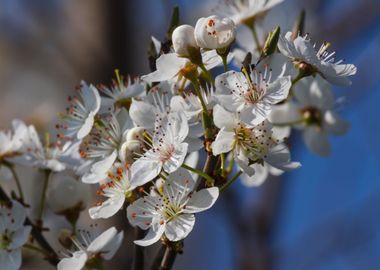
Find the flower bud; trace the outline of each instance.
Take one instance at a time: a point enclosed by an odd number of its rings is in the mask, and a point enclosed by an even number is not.
[[[90,186],[85,184],[80,181],[76,180],[74,177],[67,173],[60,173],[52,176],[51,184],[48,191],[47,196],[47,202],[50,208],[56,213],[62,213],[70,209],[77,208],[78,205],[82,205],[82,211],[86,206],[86,204],[90,201],[91,197],[91,190]]]
[[[176,28],[173,32],[172,37],[172,41],[174,49],[174,50],[179,56],[188,57],[191,55],[191,50],[194,48],[198,48],[194,36],[194,27],[193,27],[189,25],[181,25]]]
[[[216,15],[205,18],[200,18],[197,22],[195,28],[195,39],[199,47],[207,49],[220,49],[228,47],[235,39],[235,24],[231,19],[227,18],[221,18]]]

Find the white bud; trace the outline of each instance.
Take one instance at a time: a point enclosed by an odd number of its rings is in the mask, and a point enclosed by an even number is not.
[[[173,31],[172,36],[172,41],[174,50],[177,54],[177,55],[186,57],[190,56],[189,48],[194,47],[192,48],[196,48],[198,47],[194,36],[194,27],[193,27],[189,25],[182,25],[180,26],[179,26]]]
[[[197,22],[195,28],[195,38],[198,46],[202,48],[209,49],[220,49],[228,47],[235,39],[235,24],[231,19],[227,18],[222,18],[214,15],[206,18],[200,18]]]
[[[75,178],[69,174],[65,173],[59,173],[52,176],[51,182],[47,195],[47,202],[49,207],[56,213],[75,207],[82,202],[84,209],[91,198],[91,189],[89,185],[83,183]]]
[[[135,127],[130,130],[127,134],[125,142],[121,145],[119,152],[119,156],[120,160],[124,163],[131,164],[133,163],[134,159],[136,153],[142,153],[142,149],[144,146],[144,133],[145,129],[140,127]]]

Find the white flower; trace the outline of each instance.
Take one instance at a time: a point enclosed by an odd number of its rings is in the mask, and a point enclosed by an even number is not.
[[[99,90],[107,96],[102,98],[102,108],[119,108],[124,107],[129,108],[133,97],[137,97],[145,95],[145,86],[143,82],[138,78],[132,79],[129,75],[124,81],[124,78],[119,76],[117,72],[117,80],[113,82],[112,87],[101,86]]]
[[[89,203],[91,196],[91,191],[90,186],[81,182],[77,180],[74,176],[67,172],[63,172],[56,174],[52,175],[47,194],[47,203],[50,209],[52,209],[56,213],[61,213],[66,210],[78,207],[82,210],[86,208],[87,203]]]
[[[341,86],[347,86],[351,85],[351,81],[347,77],[356,74],[357,68],[351,64],[342,64],[343,60],[335,62],[335,57],[334,59],[335,52],[330,53],[326,50],[330,47],[329,43],[322,44],[318,52],[315,47],[311,42],[307,35],[303,36],[299,36],[293,40],[291,31],[284,36],[280,36],[278,44],[278,47],[282,54],[283,54],[289,58],[300,68],[307,70],[306,72],[310,73],[309,75],[317,73],[321,75],[326,80],[333,84]]]
[[[197,45],[202,48],[207,49],[219,49],[226,48],[234,41],[235,37],[235,24],[231,19],[227,18],[221,18],[218,16],[213,15],[206,18],[201,18],[197,21],[194,32]]]
[[[36,130],[34,126],[28,126],[28,133],[27,137],[23,143],[22,150],[22,155],[16,156],[9,159],[12,162],[25,166],[36,167],[36,168],[50,170],[55,172],[59,172],[65,170],[69,166],[66,162],[76,149],[76,144],[69,141],[64,143],[60,141],[54,143],[50,143],[48,139],[45,146],[42,144]]]
[[[223,16],[231,18],[234,22],[236,24],[248,23],[253,21],[264,14],[267,11],[276,5],[284,1],[285,0],[245,0],[237,1],[225,0],[216,9],[217,13]]]
[[[181,96],[172,94],[172,86],[168,84],[164,84],[161,82],[160,84],[151,89],[146,97],[139,99],[133,99],[132,105],[129,111],[132,119],[136,126],[143,127],[149,131],[153,131],[157,117],[163,118],[171,112],[177,112],[184,113],[188,119],[189,129],[189,133],[186,141],[189,145],[188,151],[191,152],[199,150],[203,146],[203,142],[198,139],[203,133],[202,123],[198,121],[202,118],[194,120],[194,117],[190,116],[191,112],[187,113],[186,108],[182,108],[183,103],[180,102]],[[198,108],[198,103],[200,107],[199,99],[194,95],[189,95],[192,101]],[[208,94],[204,93],[204,98],[207,99]]]
[[[88,262],[92,259],[98,260],[97,255],[102,259],[109,260],[114,256],[121,244],[124,236],[123,231],[117,233],[116,227],[112,227],[107,230],[94,239],[92,240],[89,231],[80,231],[81,239],[73,238],[72,240],[78,250],[74,252],[68,252],[72,253],[72,256],[68,258],[64,258],[58,263],[57,268],[59,270],[80,270],[84,268],[87,262]],[[90,266],[91,270],[93,268]]]
[[[156,120],[156,124],[151,144],[151,148],[144,153],[141,157],[132,164],[131,168],[132,176],[131,183],[136,186],[143,185],[158,176],[163,169],[167,173],[171,173],[177,170],[182,164],[188,151],[188,144],[184,141],[188,134],[189,129],[186,117],[183,113],[172,113],[163,118],[159,117]]]
[[[250,176],[252,176],[255,172],[254,166],[249,165],[255,163],[262,164],[265,162],[276,168],[284,171],[294,169],[301,165],[297,162],[291,162],[290,157],[290,153],[285,144],[281,143],[273,138],[271,125],[268,121],[264,121],[256,126],[248,126],[239,119],[239,114],[229,112],[219,105],[216,105],[213,112],[215,124],[220,130],[212,144],[213,155],[218,155],[222,153],[227,153],[232,151],[235,159],[242,170]]]
[[[274,104],[281,102],[287,98],[291,84],[291,80],[289,76],[281,77],[277,77],[273,82],[271,71],[265,68],[264,72],[253,70],[252,69],[249,76],[241,72],[230,71],[217,76],[215,80],[216,86],[216,95],[221,104],[228,110],[232,112],[239,112],[241,118],[244,123],[251,125],[256,125],[266,119],[270,113]]]
[[[197,68],[197,66],[193,64],[186,58],[180,57],[175,53],[169,53],[167,54],[163,54],[156,60],[156,64],[157,70],[149,74],[142,76],[141,79],[149,83],[156,82],[169,81],[173,82],[182,80],[184,74],[190,70],[193,70]],[[218,54],[214,51],[201,51],[202,59],[203,63],[208,71],[211,69],[222,64],[222,61]],[[228,58],[228,61],[230,61],[232,57],[231,53]],[[197,69],[200,71],[200,68]]]
[[[194,27],[193,27],[189,25],[181,25],[176,28],[175,29],[172,34],[172,41],[174,50],[179,56],[186,57],[190,56],[191,52],[189,52],[190,47],[191,48],[198,48],[194,35]]]
[[[15,155],[20,154],[20,149],[23,147],[24,143],[28,138],[28,128],[25,124],[25,123],[20,120],[17,120],[17,119],[12,121],[12,130],[8,130],[7,132],[4,131],[0,131],[0,160],[7,157],[11,157]]]
[[[328,140],[328,135],[342,135],[346,133],[350,127],[349,123],[345,121],[333,110],[334,106],[334,98],[329,84],[318,76],[314,79],[310,77],[304,79],[297,83],[294,89],[294,94],[297,102],[292,102],[286,105],[285,104],[276,109],[271,117],[271,121],[276,124],[287,123],[300,123],[295,126],[304,129],[303,136],[304,144],[313,152],[321,156],[328,156],[331,150]]]
[[[83,158],[93,160],[93,163],[90,168],[82,177],[82,181],[86,183],[97,183],[107,177],[107,173],[117,159],[119,151],[125,140],[128,132],[133,126],[132,122],[127,111],[123,107],[117,114],[111,113],[112,114],[103,115],[99,120],[99,124],[96,125],[88,136],[82,141],[80,153]]]
[[[121,165],[114,165],[114,173],[109,173],[109,182],[105,183],[100,186],[101,191],[97,194],[107,197],[107,200],[89,209],[89,214],[92,219],[97,219],[101,218],[105,219],[110,217],[117,213],[122,207],[124,203],[126,198],[130,196],[135,187],[130,184],[131,177],[129,168]]]
[[[92,85],[89,86],[82,80],[80,88],[78,91],[79,96],[69,97],[68,100],[70,103],[69,107],[66,108],[66,113],[62,115],[63,119],[65,123],[61,125],[57,125],[57,128],[63,129],[63,134],[60,134],[60,136],[64,137],[81,139],[87,135],[91,130],[94,123],[94,119],[100,108],[101,100],[100,96],[97,89]]]
[[[31,226],[23,226],[26,216],[25,209],[21,204],[16,201],[11,200],[11,206],[7,204],[0,204],[0,268],[10,270],[16,270],[20,268],[21,264],[21,248],[27,241],[32,228]]]
[[[152,192],[152,194],[139,199],[127,207],[127,216],[130,223],[134,226],[138,226],[143,230],[149,229],[145,239],[133,241],[136,245],[147,246],[152,244],[159,240],[163,234],[171,241],[178,241],[184,239],[191,231],[195,222],[195,218],[194,214],[209,209],[215,202],[219,194],[219,189],[215,187],[198,191],[194,191],[195,185],[195,181],[189,172],[181,168],[170,174],[163,184],[163,192]]]
[[[254,174],[250,175],[245,173],[240,176],[241,181],[245,186],[250,187],[255,187],[259,186],[264,183],[264,182],[268,177],[270,175],[278,176],[284,173],[284,171],[280,169],[276,168],[272,166],[267,162],[263,161],[262,163],[254,163],[249,166],[254,170]],[[283,141],[289,137],[291,129],[290,127],[272,127],[272,138],[277,142]],[[294,163],[294,165],[299,165],[298,163]]]
[[[129,112],[131,118],[136,126],[145,128],[152,131],[155,125],[155,121],[158,116],[163,117],[170,113],[170,103],[173,96],[172,92],[170,90],[170,85],[163,83],[159,83],[161,84],[156,86],[150,90],[146,97],[141,98],[137,98],[133,99]]]

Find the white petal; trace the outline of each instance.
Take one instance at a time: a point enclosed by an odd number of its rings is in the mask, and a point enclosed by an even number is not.
[[[137,245],[144,246],[148,246],[153,244],[158,241],[161,237],[165,230],[166,225],[161,225],[157,224],[157,225],[151,227],[150,229],[144,238],[144,239],[139,240],[135,240],[134,243]]]
[[[183,212],[186,213],[195,213],[204,211],[212,207],[213,205],[216,201],[219,195],[219,190],[216,186],[211,188],[203,189],[199,191],[192,194],[190,199],[186,205],[186,207]]]
[[[25,226],[15,231],[12,237],[12,241],[10,245],[9,246],[10,249],[15,249],[20,247],[25,244],[28,240],[32,227],[30,226]]]
[[[182,214],[172,220],[166,224],[165,232],[165,236],[171,241],[178,241],[184,239],[191,231],[192,230],[195,223],[195,216],[192,214]]]
[[[150,160],[144,157],[142,157],[134,162],[131,167],[131,185],[136,186],[140,186],[145,184],[153,179],[160,173],[162,166],[161,162],[156,160]]]
[[[133,99],[132,103],[129,110],[130,116],[135,124],[138,126],[148,128],[153,128],[154,126],[156,115],[156,111],[155,107],[150,104],[146,102],[140,101]]]
[[[323,131],[317,127],[312,126],[305,129],[303,134],[303,138],[304,142],[309,149],[316,154],[324,157],[330,155],[331,149],[330,150],[330,145],[328,141],[327,134]]]
[[[176,53],[167,53],[169,54],[164,54],[159,57],[156,62],[156,64],[157,70],[147,75],[141,77],[141,79],[147,82],[156,82],[169,80],[176,76],[178,72],[181,70],[188,60],[187,59],[178,57]]]
[[[21,266],[22,259],[21,256],[21,248],[17,249],[16,249],[9,252],[5,250],[1,249],[0,250],[0,260],[1,266],[0,268],[6,270],[18,270]]]
[[[267,91],[263,99],[264,102],[267,102],[271,104],[275,104],[280,102],[286,99],[288,96],[291,85],[291,80],[290,76],[285,76],[287,77],[281,77],[276,80],[268,86]]]
[[[162,165],[163,169],[168,173],[171,173],[177,170],[183,163],[187,153],[188,149],[188,144],[186,143],[182,143],[178,145],[177,145],[173,154],[171,158]]]
[[[223,128],[227,131],[230,131],[235,130],[233,129],[237,127],[238,122],[236,116],[232,113],[225,110],[225,109],[218,104],[214,106],[213,111],[214,124],[219,128]]]
[[[125,201],[125,196],[122,194],[115,194],[113,197],[108,199],[101,204],[102,205],[91,207],[89,210],[89,214],[92,219],[97,219],[101,218],[106,219],[116,214],[122,207]]]
[[[233,132],[225,131],[223,127],[217,135],[215,140],[212,144],[212,147],[213,155],[218,155],[222,153],[226,153],[231,151],[233,147],[233,144],[235,140],[235,133]]]
[[[124,233],[125,232],[121,231],[109,242],[108,243],[101,251],[106,253],[102,253],[102,257],[106,260],[108,260],[112,259],[112,258],[120,247],[122,243],[122,241],[124,237]]]
[[[349,129],[350,128],[350,124],[344,120],[336,113],[332,111],[326,111],[324,115],[324,127],[327,131],[329,133],[335,135],[342,135],[346,133]]]
[[[109,243],[113,241],[117,233],[117,231],[115,227],[111,227],[105,231],[93,240],[90,244],[87,249],[87,251],[94,254],[100,252],[100,251],[104,251],[104,247],[106,247]]]
[[[268,169],[266,165],[256,164],[252,164],[251,166],[255,171],[255,173],[251,176],[244,174],[241,176],[241,180],[244,185],[248,187],[255,187],[259,186],[264,183],[268,176]]]
[[[278,169],[286,171],[288,170],[292,170],[301,167],[300,163],[296,162],[291,162],[290,157],[290,152],[288,148],[285,144],[280,144],[276,145],[270,149],[265,160],[267,162],[272,166]]]
[[[74,252],[72,257],[63,259],[58,263],[57,268],[59,270],[80,270],[84,267],[88,257],[85,251],[76,251],[78,252]]]
[[[168,177],[164,184],[164,191],[167,197],[171,197],[174,194],[180,194],[184,197],[194,189],[195,185],[195,178],[193,178],[189,171],[183,168],[179,168],[179,169],[171,173]],[[187,188],[187,192],[183,192],[185,187]]]
[[[142,229],[145,230],[151,227],[152,222],[154,218],[158,216],[158,214],[152,205],[159,203],[159,197],[150,196],[146,196],[135,201],[127,207],[127,216],[128,220],[132,226],[138,226]]]
[[[91,165],[90,172],[88,172],[84,175],[82,177],[82,181],[85,183],[94,184],[92,183],[97,183],[106,178],[108,170],[110,170],[115,161],[117,157],[117,152],[115,149],[110,155],[99,161],[98,161]]]

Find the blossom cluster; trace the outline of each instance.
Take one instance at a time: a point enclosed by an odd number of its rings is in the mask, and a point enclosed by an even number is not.
[[[260,186],[270,175],[277,175],[299,168],[302,164],[292,160],[287,140],[293,129],[302,130],[305,145],[316,154],[326,157],[330,152],[328,135],[343,135],[350,126],[334,110],[335,101],[330,85],[347,86],[351,84],[349,77],[356,73],[356,66],[335,60],[335,52],[328,52],[330,44],[325,42],[318,48],[307,34],[302,33],[300,27],[290,32],[281,32],[279,26],[262,39],[257,37],[257,22],[263,19],[271,8],[283,1],[276,0],[264,1],[227,1],[214,10],[219,14],[199,19],[195,25],[176,25],[169,41],[170,49],[163,49],[161,41],[152,37],[155,70],[140,77],[121,76],[116,70],[116,78],[110,86],[95,86],[82,81],[75,95],[69,97],[66,111],[60,114],[55,143],[48,137],[42,142],[34,126],[14,119],[12,131],[0,132],[0,161],[11,170],[16,165],[28,166],[40,169],[47,173],[46,185],[50,176],[65,175],[61,180],[51,179],[47,202],[55,212],[64,216],[74,224],[80,212],[86,209],[87,185],[98,185],[99,203],[87,209],[89,216],[95,220],[110,218],[125,208],[128,221],[131,225],[147,231],[144,238],[133,241],[138,246],[148,246],[160,240],[167,245],[181,241],[187,237],[195,225],[195,214],[210,209],[224,191],[239,177],[246,187]],[[58,264],[58,269],[81,269],[86,266],[96,268],[100,261],[111,259],[123,241],[123,233],[112,227],[94,239],[88,231],[80,231],[71,236],[72,244]],[[32,225],[24,226],[26,205],[20,191],[19,202],[15,201],[0,208],[0,263],[8,265],[7,269],[18,269],[21,264],[21,246],[27,242]],[[251,28],[251,43],[241,43],[235,36],[238,27]],[[42,222],[39,218],[33,226],[38,230]],[[74,197],[70,201],[64,197],[67,192]],[[205,164],[198,164],[202,156],[206,157]]]

